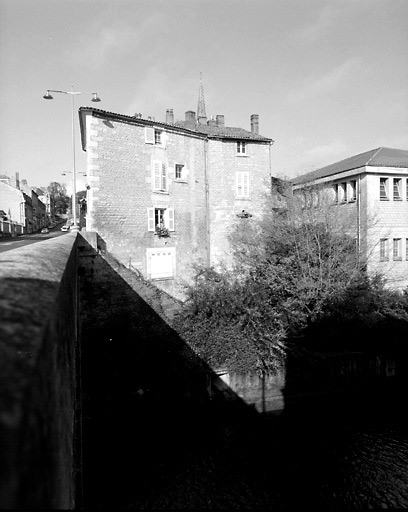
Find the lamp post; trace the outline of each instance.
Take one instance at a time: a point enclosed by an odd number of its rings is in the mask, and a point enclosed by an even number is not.
[[[77,223],[76,206],[76,174],[75,151],[75,121],[74,102],[74,98],[76,95],[87,94],[92,94],[92,102],[99,102],[101,101],[97,94],[98,93],[86,93],[75,91],[72,85],[70,91],[52,90],[47,90],[47,91],[43,98],[47,100],[52,100],[53,96],[49,93],[58,93],[72,96],[71,97],[72,123],[72,153],[73,157],[72,166],[72,186],[73,190],[72,197],[72,206],[73,224],[72,231],[78,231],[79,227]]]

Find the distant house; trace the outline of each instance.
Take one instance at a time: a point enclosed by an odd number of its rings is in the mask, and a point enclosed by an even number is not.
[[[381,147],[376,149],[354,156],[300,176],[293,180],[293,194],[300,193],[305,187],[318,186],[319,192],[329,196],[343,214],[349,216],[352,220],[351,225],[361,250],[367,257],[369,272],[379,272],[386,276],[388,287],[402,290],[408,286],[408,150],[393,149]]]
[[[226,126],[224,116],[218,114],[215,119],[207,119],[202,95],[197,113],[187,110],[184,121],[175,121],[173,110],[166,110],[166,122],[159,122],[151,118],[143,119],[140,113],[130,116],[86,107],[80,108],[80,120],[83,149],[87,152],[87,178],[88,184],[86,229],[96,231],[104,239],[107,249],[125,264],[135,267],[148,279],[155,280],[158,286],[176,296],[182,296],[182,284],[190,280],[194,264],[200,262],[210,265],[230,259],[228,236],[235,222],[246,222],[249,216],[261,216],[265,196],[270,193],[270,154],[272,139],[259,134],[259,115],[251,115],[249,130]]]

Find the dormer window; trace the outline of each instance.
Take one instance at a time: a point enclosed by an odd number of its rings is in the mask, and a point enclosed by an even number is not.
[[[246,142],[242,141],[238,141],[237,144],[237,154],[242,154],[240,155],[246,154]]]

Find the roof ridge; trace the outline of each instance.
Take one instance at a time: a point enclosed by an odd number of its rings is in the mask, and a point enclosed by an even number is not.
[[[373,151],[375,151],[374,153],[365,164],[366,166],[370,164],[370,163],[377,155],[383,148],[384,150],[384,147],[380,147],[376,150]]]

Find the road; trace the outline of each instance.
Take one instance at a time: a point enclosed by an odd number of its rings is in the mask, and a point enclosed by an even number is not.
[[[52,238],[65,235],[67,233],[59,231],[61,226],[50,229],[49,234],[41,234],[39,233],[23,235],[15,237],[4,237],[0,238],[0,253],[18,248],[43,241]]]

